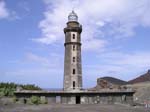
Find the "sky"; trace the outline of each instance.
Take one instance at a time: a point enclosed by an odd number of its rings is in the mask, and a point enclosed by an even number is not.
[[[78,16],[78,22],[82,25],[83,31],[81,35],[82,47],[82,63],[83,85],[84,88],[95,87],[97,78],[108,76],[115,77],[127,81],[145,73],[150,69],[150,35],[150,0],[80,0],[0,0],[0,82],[13,82],[21,84],[34,84],[44,88],[63,88],[64,56],[64,36],[63,28],[65,28],[68,20],[68,14],[74,9]]]

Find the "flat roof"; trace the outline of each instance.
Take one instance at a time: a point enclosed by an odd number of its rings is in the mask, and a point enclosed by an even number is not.
[[[67,94],[74,93],[87,94],[85,93],[89,94],[87,93],[91,94],[90,93],[94,94],[103,93],[133,93],[136,91],[130,90],[119,90],[113,89],[115,90],[105,90],[95,91],[81,90],[77,91],[77,90],[68,91],[64,91],[62,90],[58,91],[52,90],[53,91],[49,90],[51,91],[42,90],[38,91],[32,90],[26,90],[16,91],[13,93],[18,94],[33,94],[31,93],[35,94],[33,93],[38,94]]]

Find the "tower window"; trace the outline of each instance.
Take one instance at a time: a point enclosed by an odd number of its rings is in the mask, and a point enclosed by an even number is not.
[[[73,52],[75,49],[75,45],[73,45]]]
[[[75,74],[75,69],[73,69],[73,74]]]
[[[77,58],[77,62],[80,62],[80,58],[78,56]]]
[[[73,81],[73,89],[75,89],[75,81]]]
[[[73,36],[73,39],[75,39],[75,34],[71,35]]]
[[[73,62],[75,62],[75,57],[73,57]]]

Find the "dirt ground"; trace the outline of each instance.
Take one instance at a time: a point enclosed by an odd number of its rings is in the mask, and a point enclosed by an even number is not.
[[[150,112],[150,109],[147,109],[143,107],[134,107],[123,105],[104,105],[100,104],[86,105],[88,104],[84,105],[69,105],[57,104],[49,105],[51,104],[43,105],[25,105],[17,104],[13,104],[11,105],[0,105],[0,112]]]

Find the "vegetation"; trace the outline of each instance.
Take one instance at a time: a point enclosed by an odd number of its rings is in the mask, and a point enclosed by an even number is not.
[[[28,85],[18,85],[24,90],[41,90],[41,88],[37,86],[30,84],[26,84]]]
[[[13,99],[14,104],[15,103],[19,100],[15,97],[17,96],[13,96],[12,101]]]
[[[47,104],[48,102],[45,96],[41,96],[40,99],[40,103],[43,104]]]
[[[40,97],[36,96],[32,96],[30,99],[32,104],[36,104],[36,105],[40,104]]]
[[[13,94],[16,89],[17,85],[13,83],[0,83],[0,96],[13,96]]]
[[[46,96],[40,96],[42,97],[37,96],[34,96],[30,97],[30,98],[28,102],[30,102],[30,104],[37,104],[35,105],[42,104],[47,104],[48,103],[46,98],[44,97]]]
[[[37,86],[30,84],[24,85],[12,83],[0,83],[0,97],[3,96],[13,96],[14,95],[14,91],[18,88],[16,87],[20,87],[24,90],[40,90],[42,89]]]

